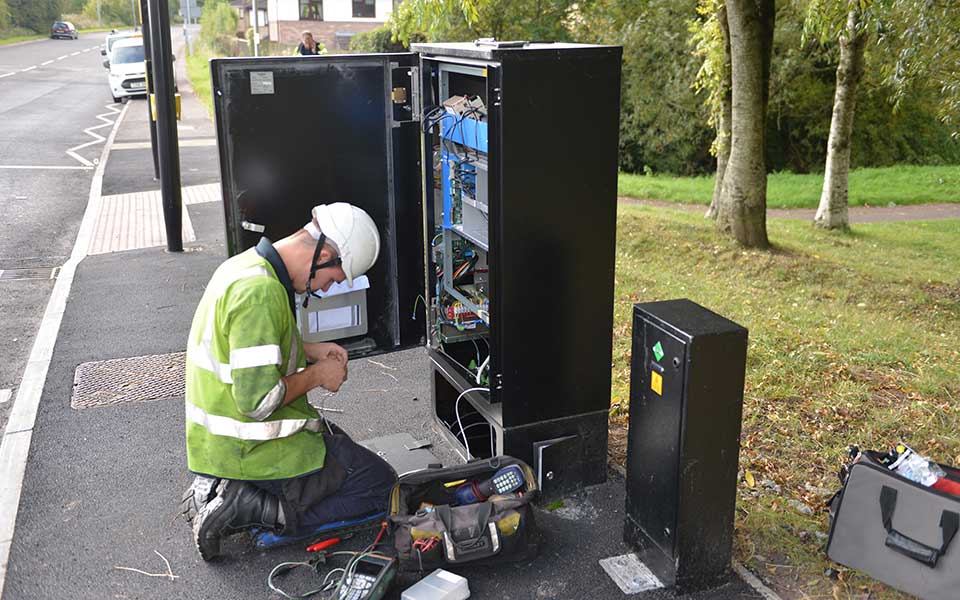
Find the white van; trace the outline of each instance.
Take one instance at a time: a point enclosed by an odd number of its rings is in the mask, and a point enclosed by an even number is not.
[[[134,96],[144,96],[147,92],[146,86],[143,39],[139,36],[116,41],[108,55],[108,59],[104,62],[104,66],[109,69],[109,83],[114,102],[120,102],[122,98]]]

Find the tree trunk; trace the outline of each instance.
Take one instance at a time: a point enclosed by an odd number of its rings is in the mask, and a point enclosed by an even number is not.
[[[730,41],[726,10],[724,5],[718,11],[717,18],[722,32],[724,47],[724,61],[722,77],[721,106],[721,111],[718,119],[716,139],[717,167],[713,197],[704,218],[717,219],[719,198],[721,194],[723,179],[730,152],[731,94],[730,51]]]
[[[849,12],[845,33],[840,39],[840,58],[836,76],[836,88],[828,144],[823,187],[819,205],[814,221],[815,226],[827,229],[848,229],[848,179],[850,164],[851,145],[857,88],[864,72],[864,53],[867,35],[861,28],[859,11],[855,8]]]
[[[775,14],[774,0],[728,0],[726,4],[731,50],[731,72],[732,94],[730,153],[724,174],[718,206],[717,224],[720,230],[732,234],[743,246],[765,248],[769,246],[766,228],[766,193],[765,134],[766,116],[769,93],[769,77]]]

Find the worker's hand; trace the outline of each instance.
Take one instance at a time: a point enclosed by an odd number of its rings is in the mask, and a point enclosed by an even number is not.
[[[347,378],[347,367],[346,362],[334,357],[328,357],[320,360],[307,368],[313,372],[315,387],[322,387],[331,392],[337,392],[343,383]]]
[[[329,358],[334,358],[341,361],[346,364],[348,360],[348,354],[346,350],[337,344],[321,342],[322,343],[304,343],[305,352],[309,361],[314,363]]]

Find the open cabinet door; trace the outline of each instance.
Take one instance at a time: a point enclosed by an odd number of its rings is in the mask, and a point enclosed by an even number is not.
[[[354,56],[231,58],[211,60],[211,65],[228,251],[231,256],[256,244],[263,235],[275,241],[295,232],[310,220],[313,205],[347,201],[366,210],[378,225],[381,241],[380,257],[367,274],[370,287],[364,291],[365,305],[362,326],[341,328],[346,338],[336,338],[354,354],[380,353],[415,346],[425,341],[425,310],[416,310],[417,297],[424,292],[423,210],[421,197],[419,124],[416,118],[417,95],[416,54],[375,54]]]

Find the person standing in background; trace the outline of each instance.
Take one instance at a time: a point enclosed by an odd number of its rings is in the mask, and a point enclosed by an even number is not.
[[[312,33],[308,31],[304,31],[301,35],[301,41],[296,50],[296,54],[301,55],[317,55],[325,53],[325,48],[314,40]]]

